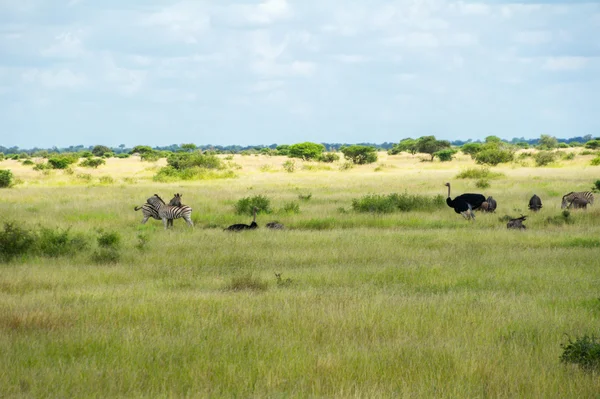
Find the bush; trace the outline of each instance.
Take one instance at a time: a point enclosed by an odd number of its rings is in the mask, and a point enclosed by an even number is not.
[[[55,230],[47,228],[41,228],[38,239],[38,247],[41,254],[46,256],[53,257],[68,255],[73,255],[87,248],[88,243],[83,235],[77,235],[72,237],[69,229],[61,230]]]
[[[560,226],[566,224],[573,224],[574,222],[573,218],[571,218],[569,210],[566,209],[561,212],[561,214],[553,217],[548,217],[546,220],[546,224],[548,224]]]
[[[143,154],[148,152],[152,152],[154,151],[150,146],[138,145],[139,146],[135,146],[130,152],[132,154],[136,153]]]
[[[301,143],[290,145],[288,149],[289,156],[293,158],[300,158],[305,160],[318,159],[325,149],[325,147],[321,144],[314,143],[310,142]]]
[[[178,153],[170,154],[167,158],[167,165],[173,167],[174,169],[181,170],[197,167],[208,169],[223,169],[222,161],[214,154],[204,154],[197,152],[193,153]]]
[[[4,231],[0,231],[0,260],[7,262],[19,256],[23,256],[34,249],[35,241],[35,235],[28,230],[17,226],[12,222],[4,222]]]
[[[600,192],[600,180],[596,180],[594,183],[594,187],[593,185],[592,190],[596,192]]]
[[[339,160],[340,158],[338,154],[334,153],[324,153],[317,159],[321,162],[328,163],[332,163]]]
[[[459,149],[465,154],[470,155],[473,160],[479,151],[481,151],[481,144],[479,143],[466,143]]]
[[[600,140],[596,139],[595,140],[591,140],[585,143],[585,148],[590,149],[600,149]]]
[[[110,176],[101,176],[99,179],[100,183],[103,184],[112,184],[114,183],[114,179]]]
[[[48,159],[48,163],[52,169],[65,169],[69,167],[72,163],[74,163],[71,158],[65,157],[55,157]]]
[[[111,153],[112,151],[109,147],[101,145],[97,145],[95,146],[94,146],[91,152],[92,152],[92,154],[98,157],[102,157],[106,154],[104,153]]]
[[[558,148],[564,149],[566,148],[570,148],[569,144],[562,142],[558,144]]]
[[[375,194],[367,195],[359,199],[352,199],[352,208],[356,211],[360,212],[383,213],[389,213],[397,211],[407,212],[421,210],[432,210],[445,206],[445,199],[441,194],[434,197],[429,197],[420,195],[398,194],[394,193],[387,195],[379,195]]]
[[[344,155],[345,158],[349,160],[353,163],[358,165],[367,164],[373,163],[377,161],[377,152],[376,148],[369,146],[357,145],[353,145],[348,147],[342,147],[341,151]]]
[[[584,155],[582,156],[589,155],[595,155],[596,153],[597,152],[587,150],[583,150],[585,151],[582,151],[580,155]]]
[[[97,238],[98,245],[103,248],[119,249],[121,241],[121,238],[118,232],[101,232]]]
[[[80,155],[81,158],[91,158],[95,155],[92,152],[88,151],[83,151]]]
[[[83,173],[84,174],[80,174],[76,175],[77,178],[83,180],[87,182],[90,182],[92,180],[92,176],[91,174]]]
[[[574,160],[575,158],[575,153],[571,152],[569,153],[565,153],[562,155],[562,159],[565,160]]]
[[[491,186],[488,180],[484,179],[480,179],[476,181],[475,186],[482,189],[488,188]]]
[[[292,160],[288,160],[283,163],[283,167],[285,171],[289,173],[293,173],[296,169],[296,163]]]
[[[23,161],[22,164],[23,165],[34,165],[34,162],[32,161],[33,160],[27,159]]]
[[[287,203],[285,203],[283,209],[284,212],[287,213],[297,214],[300,213],[300,208],[299,204],[293,201]]]
[[[556,161],[557,155],[556,153],[548,151],[540,151],[533,156],[537,167],[545,166]]]
[[[591,160],[590,164],[593,166],[599,166],[600,164],[600,156],[597,156],[597,157]]]
[[[395,155],[401,152],[407,152],[413,155],[417,152],[417,141],[411,138],[407,138],[402,140],[398,143],[393,145],[391,149],[387,150],[389,155]]]
[[[0,170],[0,188],[8,188],[12,186],[13,184],[13,176],[12,171],[7,169],[8,170]]]
[[[499,178],[504,176],[504,174],[497,172],[492,172],[487,166],[482,168],[470,168],[462,171],[455,177],[458,179],[465,179],[469,178],[474,179],[494,179]]]
[[[123,158],[129,158],[130,156],[130,154],[126,153],[119,153],[121,154],[117,154],[116,153],[115,158],[125,159]]]
[[[256,196],[243,198],[237,201],[235,205],[235,213],[241,215],[253,215],[253,211],[254,207],[258,208],[257,213],[271,213],[272,211],[270,205],[270,199],[265,196],[259,195]]]
[[[561,362],[566,363],[572,363],[577,365],[587,371],[597,370],[600,369],[600,340],[592,334],[592,336],[584,335],[583,337],[579,337],[572,341],[569,336],[567,344],[560,344],[564,351],[560,357]]]
[[[183,180],[187,181],[192,180],[201,180],[218,179],[235,178],[236,176],[232,170],[220,171],[199,167],[195,167],[182,170],[178,170],[170,166],[167,166],[160,169],[157,174],[153,178],[154,181],[163,182],[170,182]]]
[[[0,152],[0,161],[4,160],[5,158],[5,156],[3,152]]]
[[[104,159],[100,158],[87,158],[80,163],[79,166],[91,168],[96,168],[101,165],[105,164],[106,162]]]
[[[344,171],[349,170],[354,168],[354,163],[350,161],[347,161],[343,163],[339,166],[340,171]]]
[[[150,151],[152,152],[145,152],[140,154],[140,157],[141,161],[151,162],[155,162],[159,160],[160,158],[160,153],[159,153],[155,151]]]
[[[439,158],[441,162],[448,162],[452,160],[453,156],[456,152],[454,149],[445,149],[434,153],[434,156]]]
[[[475,154],[475,159],[478,164],[488,164],[492,166],[495,166],[501,163],[505,163],[510,162],[514,159],[514,154],[511,150],[507,149],[485,149]]]
[[[47,163],[37,163],[33,168],[33,170],[38,171],[42,171],[52,169],[52,167]]]

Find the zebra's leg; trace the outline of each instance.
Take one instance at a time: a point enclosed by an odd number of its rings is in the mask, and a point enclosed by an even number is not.
[[[173,226],[173,219],[168,219],[167,223],[168,227],[172,228]]]
[[[145,224],[149,218],[149,216],[144,216],[142,221],[141,224]]]
[[[165,231],[166,230],[168,229],[168,219],[165,217],[162,218],[162,219]]]
[[[194,226],[190,216],[183,216],[183,217],[186,222],[188,226],[192,227]]]

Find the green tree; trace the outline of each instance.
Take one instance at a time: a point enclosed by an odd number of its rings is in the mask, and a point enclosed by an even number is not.
[[[418,139],[416,144],[416,148],[419,153],[423,153],[431,155],[431,161],[433,161],[436,152],[440,151],[447,148],[450,148],[451,146],[450,142],[443,140],[438,140],[433,136],[423,136]]]
[[[190,152],[194,151],[197,147],[195,144],[191,143],[187,144],[181,144],[181,146],[180,147],[188,152]]]
[[[285,156],[289,155],[289,145],[278,145],[276,148],[278,156],[279,155]]]
[[[138,145],[133,148],[130,153],[132,154],[134,153],[145,154],[143,153],[153,152],[154,150],[149,146]]]
[[[105,153],[109,153],[113,151],[109,148],[109,147],[101,145],[97,145],[93,147],[92,152],[93,155],[100,157],[104,156]]]
[[[600,148],[600,140],[591,140],[585,143],[585,148],[592,149],[596,149]]]
[[[558,141],[555,137],[548,135],[541,135],[541,136],[539,140],[538,147],[540,149],[548,150],[553,149],[558,147]]]
[[[411,138],[402,139],[398,144],[394,144],[392,148],[387,152],[391,155],[395,155],[401,152],[407,152],[413,155],[417,152],[417,140]]]
[[[441,150],[434,153],[434,156],[439,158],[441,162],[448,162],[452,160],[453,156],[456,152],[456,150],[451,148]]]
[[[473,160],[479,151],[481,151],[481,146],[483,146],[479,143],[466,143],[459,149],[465,154],[470,155]]]
[[[491,136],[487,136],[485,139],[485,143],[500,143],[502,141],[499,137],[492,135]]]
[[[289,150],[289,156],[295,158],[299,158],[307,160],[315,159],[319,158],[325,149],[324,145],[311,142],[306,142],[290,145]]]
[[[340,149],[346,159],[348,159],[355,164],[367,164],[372,163],[377,161],[377,152],[376,148],[368,146],[358,145],[353,145],[348,147],[343,147]]]

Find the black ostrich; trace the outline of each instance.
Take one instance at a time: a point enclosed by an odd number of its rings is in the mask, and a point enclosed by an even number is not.
[[[534,194],[531,198],[529,202],[528,208],[534,212],[536,212],[540,209],[542,208],[542,202],[539,196],[538,196]]]
[[[447,205],[455,210],[456,213],[460,214],[468,220],[471,219],[476,219],[473,211],[481,207],[484,202],[486,202],[486,198],[481,194],[470,193],[466,193],[456,197],[452,200],[450,196],[450,189],[451,191],[450,182],[445,184],[448,188],[448,196],[446,200]]]
[[[258,209],[259,208],[255,207],[253,209],[253,220],[251,224],[250,225],[244,224],[235,224],[231,225],[225,229],[223,230],[226,231],[235,231],[252,230],[258,228],[258,226],[256,222],[256,213]]]

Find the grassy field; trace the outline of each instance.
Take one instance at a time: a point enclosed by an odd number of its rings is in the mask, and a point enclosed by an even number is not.
[[[600,204],[571,213],[572,224],[548,224],[547,218],[561,215],[560,198],[569,191],[589,190],[600,177],[600,167],[588,166],[592,156],[582,156],[545,168],[534,168],[530,159],[492,169],[503,174],[486,189],[475,188],[475,180],[454,178],[462,170],[476,166],[465,155],[450,163],[427,163],[409,155],[389,156],[381,152],[378,163],[341,171],[338,164],[297,163],[297,171],[288,174],[282,167],[287,158],[237,155],[228,160],[238,178],[176,183],[154,183],[152,177],[165,160],[150,164],[136,158],[110,159],[96,171],[75,167],[72,173],[56,171],[45,174],[11,160],[0,161],[0,169],[11,169],[20,184],[0,191],[0,219],[29,227],[69,228],[89,238],[90,248],[59,258],[33,256],[0,265],[0,397],[376,397],[473,398],[495,397],[596,398],[600,395],[599,376],[559,362],[565,338],[600,332]],[[452,197],[468,191],[496,197],[499,206],[495,214],[477,214],[476,222],[467,222],[447,206],[434,211],[378,215],[355,213],[351,200],[369,194],[403,193],[446,196],[446,181],[452,182]],[[132,209],[156,192],[168,201],[175,192],[183,193],[183,202],[193,208],[194,229],[177,219],[169,232],[156,219],[140,226],[142,215]],[[274,214],[257,216],[259,226],[276,219],[286,225],[286,231],[256,230],[236,234],[221,231],[231,223],[250,223],[251,217],[234,215],[235,201],[255,194],[270,197]],[[120,232],[122,240],[121,258],[115,265],[92,262],[99,230]],[[527,231],[508,231],[500,216],[528,214]],[[537,214],[528,213],[527,202],[534,193],[540,196],[545,207]],[[281,212],[290,202],[298,203],[300,213]]]

